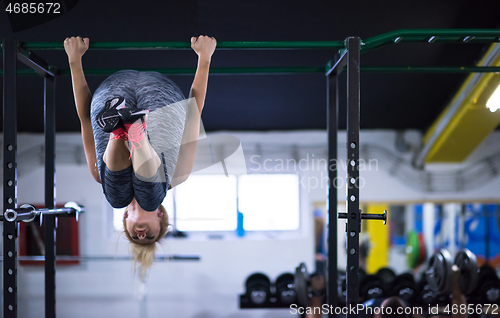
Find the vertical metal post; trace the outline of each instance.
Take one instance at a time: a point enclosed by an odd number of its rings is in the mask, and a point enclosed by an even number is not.
[[[3,43],[3,149],[3,209],[13,208],[17,208],[17,125],[16,92],[17,60],[17,51],[18,43],[16,39],[5,39]],[[3,317],[8,318],[17,318],[17,259],[17,222],[3,222],[3,275],[4,281],[3,296],[4,302]]]
[[[359,120],[360,100],[360,37],[348,37],[347,40],[347,102],[348,106],[347,117],[347,196],[347,212],[348,216],[347,227],[347,283],[347,305],[352,307],[357,305],[359,297],[359,237],[361,218],[359,207],[359,172],[358,168],[359,160],[359,136],[360,124]],[[349,310],[348,317],[358,317],[357,313],[352,313]]]
[[[45,120],[45,208],[54,208],[56,195],[55,180],[55,78],[44,76],[44,98]],[[55,273],[55,258],[56,250],[55,246],[56,240],[56,215],[48,215],[44,217],[45,229],[45,318],[52,318],[56,316]]]
[[[327,274],[326,278],[327,302],[330,308],[336,308],[338,303],[337,256],[337,226],[338,222],[337,213],[337,188],[336,184],[337,178],[337,145],[338,123],[338,81],[336,72],[333,72],[327,76],[327,124],[328,146],[328,160],[327,164],[328,174],[328,235],[327,239],[328,241]],[[337,317],[334,310],[329,313],[328,317]]]

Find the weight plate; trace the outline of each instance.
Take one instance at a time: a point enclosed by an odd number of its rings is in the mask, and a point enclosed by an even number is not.
[[[309,306],[309,288],[308,284],[310,280],[305,263],[300,263],[296,270],[294,277],[294,288],[297,295],[298,304],[304,307]]]
[[[421,264],[424,264],[426,259],[427,255],[425,244],[424,237],[422,233],[420,233],[419,235],[418,233],[419,247],[419,253],[418,264],[417,266]]]
[[[29,208],[33,211],[30,212],[32,212],[36,210],[35,207],[29,204],[24,204],[19,207],[21,208]],[[27,223],[30,222],[32,222],[36,217],[36,213],[33,213],[31,218],[24,220],[23,221]]]
[[[260,290],[253,290],[250,294],[250,296],[249,296],[252,303],[256,305],[263,305],[266,301],[268,297],[268,295],[266,291]]]
[[[396,277],[394,281],[394,284],[401,282],[410,282],[414,284],[415,284],[415,277],[410,273],[408,271],[397,276]]]
[[[340,273],[339,271],[339,277],[337,281],[338,283],[338,304],[342,306],[346,304],[346,288],[347,290],[346,281],[346,275],[344,271],[344,273]]]
[[[408,273],[403,273],[395,278],[390,294],[392,296],[397,296],[411,303],[412,303],[417,296],[417,285],[414,278],[412,274]]]
[[[371,299],[383,297],[386,295],[385,286],[384,282],[376,275],[368,275],[361,281],[359,291],[360,289],[360,297],[365,301]]]
[[[417,267],[418,266],[419,252],[419,243],[418,234],[414,231],[410,231],[408,234],[406,249],[405,250],[407,258],[407,263],[409,268],[413,269]]]
[[[358,280],[361,281],[367,276],[366,271],[364,269],[360,268],[359,269]]]
[[[462,291],[465,295],[469,295],[473,291],[476,286],[478,279],[478,268],[477,259],[474,253],[473,253],[468,249],[463,249],[458,252],[455,257],[454,264],[458,266],[461,272],[460,277],[460,286]]]
[[[247,290],[255,286],[262,286],[268,288],[269,288],[270,284],[270,280],[268,276],[262,273],[254,273],[248,277],[245,283],[245,286]]]
[[[295,276],[293,274],[289,273],[282,273],[276,280],[275,285],[277,290],[282,289],[288,289],[288,285],[294,283]]]
[[[282,304],[289,305],[296,302],[296,297],[297,293],[290,286],[294,284],[295,276],[290,273],[282,273],[276,280],[275,284],[276,290],[276,294]]]
[[[446,250],[442,249],[437,252],[429,259],[428,268],[426,272],[426,279],[432,291],[441,294],[447,294],[451,293],[452,273],[452,261],[451,254]]]
[[[496,281],[489,281],[484,284],[481,287],[480,291],[482,295],[482,299],[487,303],[494,303],[498,304],[500,299],[500,282]]]
[[[268,276],[262,273],[254,273],[248,277],[245,283],[246,291],[247,296],[253,304],[258,305],[263,305],[267,301],[270,296],[270,280]]]
[[[394,271],[392,269],[385,267],[386,268],[381,268],[377,271],[376,276],[380,278],[385,285],[390,286],[396,277],[396,275]]]

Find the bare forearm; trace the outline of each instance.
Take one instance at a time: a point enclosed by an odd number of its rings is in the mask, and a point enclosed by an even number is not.
[[[96,157],[94,140],[91,123],[90,112],[90,108],[92,96],[84,75],[81,60],[80,58],[74,61],[70,60],[70,65],[75,102],[81,125],[82,136],[87,162],[92,175],[96,181],[100,183],[100,179],[96,164]]]
[[[190,174],[194,165],[196,154],[200,128],[200,113],[194,99],[189,99],[187,106],[187,113],[185,126],[180,149],[171,185],[172,188],[186,180]]]
[[[85,120],[90,119],[90,108],[92,96],[84,75],[81,59],[76,59],[78,60],[70,61],[70,65],[72,80],[74,97],[78,115],[81,120]]]
[[[194,97],[196,100],[199,112],[201,113],[203,109],[207,90],[210,62],[210,58],[206,58],[200,57],[198,61],[198,66],[196,72],[191,89],[189,98]]]
[[[204,106],[207,89],[208,80],[211,57],[215,50],[216,44],[215,38],[206,36],[191,37],[191,46],[198,56],[198,64],[190,92],[189,96],[188,109],[182,142],[172,182],[170,188],[185,181],[191,172],[195,161],[197,145],[197,141],[199,136],[200,122],[200,117]],[[190,98],[194,98],[195,104],[190,103],[194,100]]]

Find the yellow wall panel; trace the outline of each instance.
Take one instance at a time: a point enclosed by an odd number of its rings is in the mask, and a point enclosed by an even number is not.
[[[370,242],[370,249],[366,261],[366,273],[371,274],[377,272],[380,268],[388,266],[389,261],[389,235],[390,215],[388,212],[388,221],[385,226],[380,220],[364,220],[361,222],[365,223]],[[363,211],[364,213],[377,214],[381,214],[385,210],[389,211],[388,206],[386,205],[367,205],[367,211]]]

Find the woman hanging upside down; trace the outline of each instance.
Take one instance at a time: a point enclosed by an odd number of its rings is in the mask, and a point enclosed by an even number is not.
[[[206,36],[191,37],[191,46],[198,56],[198,65],[189,96],[194,98],[193,103],[194,107],[189,107],[180,89],[167,77],[156,72],[140,72],[132,70],[125,70],[114,73],[100,85],[92,96],[84,75],[82,64],[82,57],[89,47],[89,39],[78,37],[65,38],[64,45],[70,65],[75,103],[80,122],[86,159],[92,175],[97,182],[101,183],[105,197],[114,208],[126,208],[123,219],[125,235],[131,243],[135,266],[140,265],[140,276],[144,276],[154,260],[156,244],[166,234],[168,225],[168,216],[162,204],[167,191],[186,180],[192,169],[196,153],[196,142],[199,133],[200,119],[206,94],[210,62],[217,43],[214,38]]]

